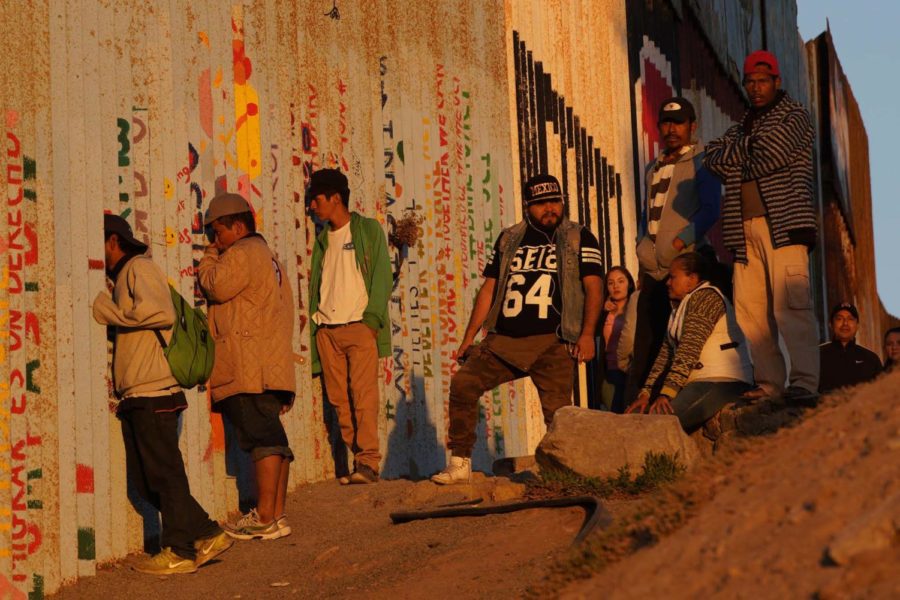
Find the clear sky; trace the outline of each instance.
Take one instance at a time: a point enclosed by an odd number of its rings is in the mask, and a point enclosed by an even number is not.
[[[879,0],[798,0],[798,27],[805,42],[825,31],[827,17],[837,53],[861,110],[869,139],[870,169],[872,188],[877,280],[879,294],[887,310],[896,316],[900,316],[900,246],[896,243],[900,232],[900,202],[895,195],[900,195],[900,185],[890,174],[898,170],[891,159],[900,135],[900,81],[896,68],[900,60],[900,38],[897,27],[900,22],[900,2]]]

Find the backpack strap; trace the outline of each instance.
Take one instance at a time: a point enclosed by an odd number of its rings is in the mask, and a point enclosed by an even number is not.
[[[161,346],[164,351],[167,349],[167,345],[159,329],[155,329],[153,330]]]

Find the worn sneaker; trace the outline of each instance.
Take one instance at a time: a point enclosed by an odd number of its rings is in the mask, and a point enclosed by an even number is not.
[[[177,555],[168,546],[156,554],[148,558],[135,563],[132,568],[139,572],[157,575],[163,575],[189,573],[193,573],[197,571],[197,566],[194,560],[187,559]]]
[[[785,390],[783,397],[784,401],[790,406],[800,406],[812,408],[816,407],[818,403],[819,394],[808,390],[802,387],[792,385]]]
[[[740,395],[740,399],[746,402],[752,403],[754,402],[771,400],[773,397],[769,391],[760,386],[756,386]]]
[[[279,537],[285,537],[291,535],[292,531],[291,527],[287,519],[286,514],[282,514],[276,521],[278,527],[279,533]]]
[[[351,483],[350,479],[350,475],[344,475],[346,476],[341,476],[338,480],[340,485],[348,485]]]
[[[224,530],[218,534],[211,537],[197,539],[194,543],[197,554],[195,561],[198,568],[230,548],[235,542]]]
[[[261,539],[266,540],[277,539],[281,537],[276,519],[266,524],[261,522],[256,509],[252,509],[251,511],[241,517],[236,523],[227,525],[225,531],[229,536],[240,540]]]
[[[369,466],[360,464],[357,468],[355,472],[351,474],[349,480],[351,484],[371,484],[379,481],[379,474]]]
[[[463,483],[470,483],[471,479],[471,459],[461,457],[451,456],[449,465],[442,471],[432,476],[431,481],[435,483],[443,485]]]

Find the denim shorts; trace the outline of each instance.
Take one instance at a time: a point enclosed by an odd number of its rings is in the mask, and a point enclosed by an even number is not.
[[[237,394],[219,401],[215,408],[229,419],[235,430],[240,448],[250,453],[253,462],[272,455],[280,455],[291,461],[294,457],[289,445],[286,433],[280,419],[281,409],[287,402],[283,394],[276,392],[266,392],[258,394]]]

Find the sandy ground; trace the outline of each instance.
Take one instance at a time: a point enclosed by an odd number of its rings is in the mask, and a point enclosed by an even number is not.
[[[55,598],[244,598],[448,598],[520,598],[527,587],[541,577],[544,569],[565,551],[583,523],[584,511],[578,508],[528,510],[508,515],[431,520],[393,525],[389,518],[390,511],[411,509],[410,499],[424,484],[397,479],[370,486],[340,486],[334,481],[303,486],[292,493],[288,505],[293,535],[276,541],[239,541],[219,559],[201,568],[196,574],[157,577],[131,571],[126,560],[62,590]]]

